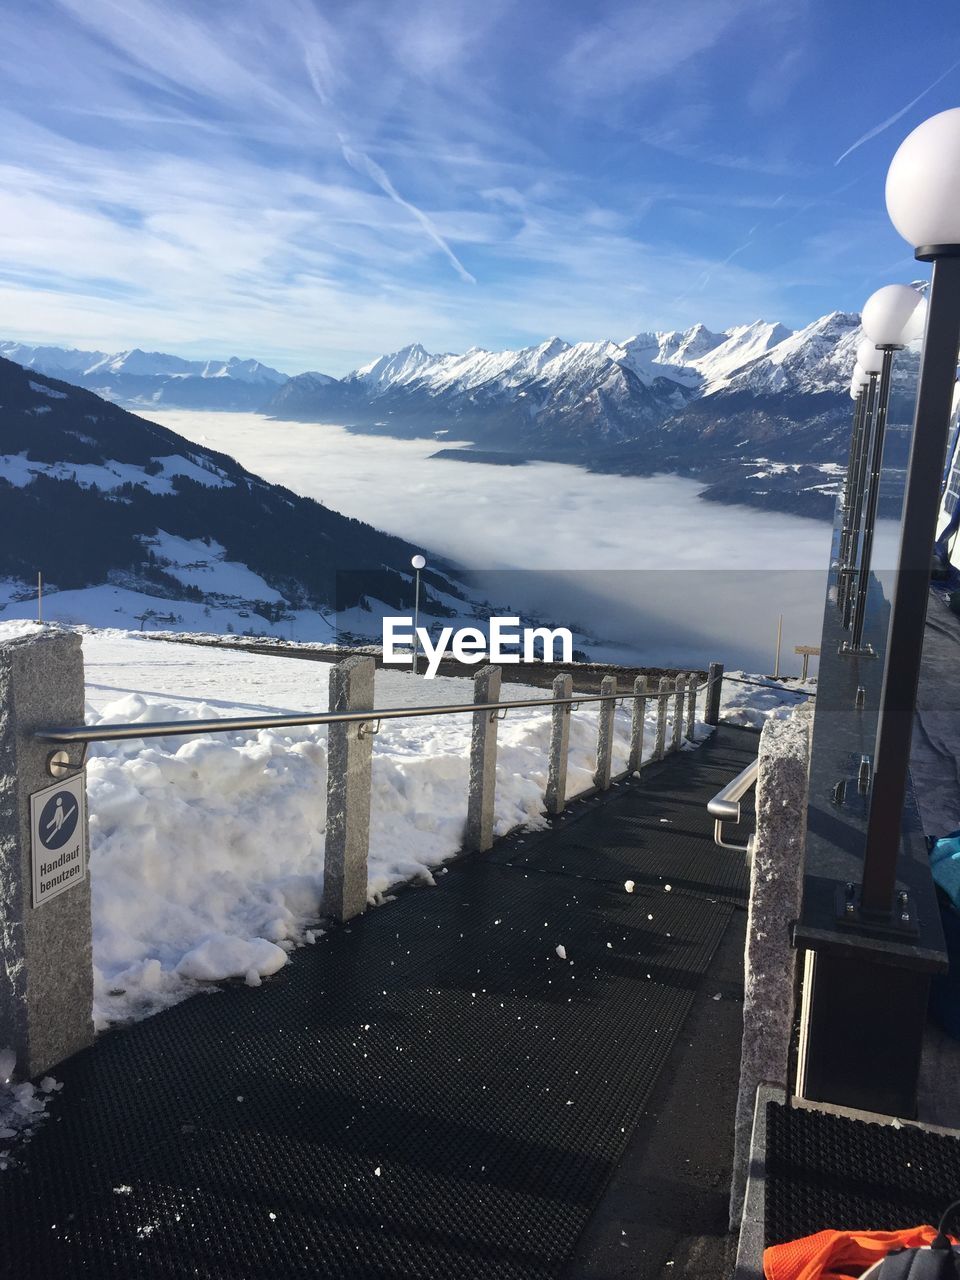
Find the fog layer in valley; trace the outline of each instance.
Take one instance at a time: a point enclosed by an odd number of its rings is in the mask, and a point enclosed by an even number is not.
[[[638,477],[594,475],[572,466],[544,462],[512,467],[433,460],[438,442],[352,434],[340,426],[273,421],[260,415],[183,411],[150,412],[145,415],[196,442],[229,454],[254,473],[479,571],[492,598],[550,615],[555,624],[579,627],[598,637],[593,656],[700,666],[714,657],[747,669],[772,671],[778,614],[783,613],[784,668],[794,669],[793,645],[818,643],[831,530],[825,523],[747,508],[703,502],[696,497],[703,485],[674,476]],[[891,562],[895,526],[881,522],[877,560]]]

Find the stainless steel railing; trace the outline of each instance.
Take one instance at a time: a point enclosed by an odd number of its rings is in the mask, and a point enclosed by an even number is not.
[[[749,837],[745,843],[726,841],[723,836],[723,822],[739,823],[741,815],[741,800],[756,783],[759,769],[759,758],[750,763],[719,792],[707,804],[708,813],[715,818],[714,838],[717,845],[722,848],[744,852],[751,852],[753,838]]]
[[[653,689],[640,696],[631,692],[603,695],[581,695],[568,698],[553,698],[376,709],[338,713],[331,712],[220,718],[204,720],[141,722],[54,727],[39,731],[33,736],[42,741],[60,744],[89,743],[115,740],[197,735],[214,732],[256,731],[263,729],[339,724],[377,725],[384,720],[489,712],[491,716],[511,710],[569,705],[573,711],[588,703],[623,702],[640,697],[650,700],[677,697],[674,689],[661,692]]]

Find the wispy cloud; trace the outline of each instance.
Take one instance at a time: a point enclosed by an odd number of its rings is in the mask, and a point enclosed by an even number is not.
[[[323,0],[232,0],[229,6],[181,0],[39,0],[7,9],[0,55],[0,335],[107,348],[138,344],[209,355],[256,354],[286,369],[320,368],[336,374],[415,337],[437,349],[515,345],[555,332],[590,339],[701,320],[718,328],[766,314],[794,322],[784,305],[790,279],[804,275],[805,236],[836,212],[824,204],[790,113],[786,129],[758,128],[756,108],[774,113],[783,76],[800,72],[781,46],[804,40],[801,2],[777,25],[765,0],[599,0],[592,9],[545,0]],[[761,242],[792,216],[779,272],[764,269]],[[766,49],[773,85],[749,95]]]
[[[366,174],[393,201],[412,215],[424,230],[432,242],[440,249],[460,277],[468,283],[477,284],[476,279],[463,265],[439,232],[431,219],[420,209],[399,194],[383,168],[364,153],[351,148],[341,135],[340,141],[342,153],[348,164],[359,173]]]
[[[862,146],[888,129],[904,116],[935,88],[960,66],[960,58],[951,64],[944,72],[928,85],[906,105],[890,116],[866,132],[853,143],[833,162],[838,166],[843,160]]]

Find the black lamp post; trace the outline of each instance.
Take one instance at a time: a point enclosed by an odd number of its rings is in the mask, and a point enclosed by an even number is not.
[[[891,609],[881,695],[861,899],[863,912],[888,920],[893,917],[902,820],[929,589],[931,563],[960,342],[960,111],[959,107],[930,118],[908,136],[892,160],[886,187],[887,208],[895,227],[916,249],[916,259],[933,263],[912,441],[902,516],[900,550]]]
[[[852,636],[840,651],[851,653],[872,652],[869,646],[864,651],[863,636],[875,525],[878,506],[883,453],[890,396],[893,353],[915,338],[922,337],[922,330],[917,324],[917,315],[924,316],[925,305],[918,291],[907,285],[888,285],[876,291],[865,303],[862,316],[863,338],[857,349],[858,365],[872,370],[880,359],[880,370],[869,462],[866,469],[868,477],[856,579],[857,588],[852,600],[845,600],[844,627],[852,629]]]
[[[857,365],[852,378],[850,394],[854,401],[853,421],[847,470],[841,496],[841,511],[840,534],[837,555],[837,605],[842,608],[842,596],[841,587],[844,567],[847,561],[848,547],[852,510],[854,479],[859,463],[859,456],[864,426],[868,378]]]
[[[866,470],[876,413],[877,382],[881,366],[881,357],[872,347],[866,348],[862,342],[858,347],[858,366],[863,367],[867,379],[863,423],[853,481],[854,489],[845,555],[840,574],[839,601],[843,616],[845,628],[849,627],[852,601],[852,585],[853,573],[860,542],[866,479]],[[860,366],[859,358],[862,349],[871,367]]]

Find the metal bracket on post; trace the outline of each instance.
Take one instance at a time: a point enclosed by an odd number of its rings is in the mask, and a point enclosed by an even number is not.
[[[836,914],[838,921],[861,930],[901,939],[918,936],[919,930],[918,912],[912,896],[906,891],[897,892],[890,913],[865,911],[862,904],[862,887],[849,881],[845,885],[838,886],[835,895]]]
[[[79,760],[71,761],[69,752],[61,748],[51,751],[47,757],[47,771],[51,777],[56,779],[68,777],[80,772],[84,769],[89,746],[89,742],[80,743],[81,748]]]

